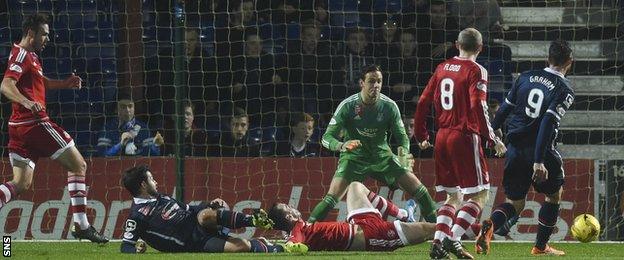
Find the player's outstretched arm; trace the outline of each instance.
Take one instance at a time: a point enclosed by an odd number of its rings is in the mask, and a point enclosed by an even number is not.
[[[81,89],[82,87],[82,79],[78,76],[73,73],[67,79],[63,80],[58,80],[50,79],[46,77],[44,77],[44,84],[47,89]]]

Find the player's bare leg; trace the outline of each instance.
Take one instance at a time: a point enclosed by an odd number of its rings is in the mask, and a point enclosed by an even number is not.
[[[433,238],[433,234],[435,233],[436,229],[436,223],[420,222],[407,223],[401,222],[400,224],[402,229],[405,236],[408,241],[409,245],[414,245],[419,244]]]
[[[325,196],[322,201],[317,204],[311,213],[308,222],[312,223],[318,220],[323,220],[326,216],[329,211],[340,201],[345,194],[347,190],[349,184],[348,180],[341,177],[334,177],[331,182],[328,192]]]
[[[370,190],[361,183],[359,182],[353,182],[348,186],[347,197],[347,208],[348,212],[359,209],[365,208],[369,208],[373,209],[374,208],[367,196]]]
[[[425,186],[421,182],[411,171],[410,171],[402,175],[396,180],[400,188],[407,193],[410,194],[419,205],[423,217],[427,222],[434,223],[436,219],[436,209],[437,209],[435,201],[433,200]]]
[[[565,255],[565,252],[551,247],[547,244],[556,224],[559,214],[559,207],[562,194],[564,188],[559,188],[559,190],[552,194],[546,194],[545,201],[539,212],[539,221],[538,232],[537,232],[535,245],[532,249],[531,254],[536,255],[550,255],[561,256]]]
[[[94,227],[90,225],[86,215],[87,195],[85,178],[86,180],[86,170],[87,168],[85,160],[75,146],[70,146],[63,151],[55,160],[61,164],[68,172],[68,190],[70,195],[74,226],[75,230],[71,232],[73,236],[79,239],[87,239],[96,243],[106,243],[110,240],[96,231]]]
[[[13,167],[12,166],[13,174],[13,179],[0,185],[0,208],[1,208],[10,201],[16,198],[16,196],[29,189],[32,183],[33,173],[35,164],[31,160],[25,159],[24,161],[18,160],[11,160]]]

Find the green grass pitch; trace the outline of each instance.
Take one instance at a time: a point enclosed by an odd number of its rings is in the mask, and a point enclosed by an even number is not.
[[[131,257],[139,259],[249,259],[266,259],[270,258],[289,259],[351,259],[428,259],[429,242],[415,246],[405,247],[393,252],[310,252],[304,255],[290,254],[254,254],[248,253],[226,254],[188,253],[170,254],[160,253],[150,247],[145,254]],[[120,242],[112,242],[104,246],[100,246],[85,242],[78,243],[74,242],[14,242],[11,247],[12,258],[18,259],[129,259],[127,255],[119,253]],[[624,259],[624,244],[620,243],[553,243],[552,245],[566,252],[565,259]],[[491,254],[487,256],[475,255],[477,259],[524,259],[531,258],[530,251],[532,244],[528,243],[495,243]],[[464,241],[471,253],[474,249],[472,241]]]

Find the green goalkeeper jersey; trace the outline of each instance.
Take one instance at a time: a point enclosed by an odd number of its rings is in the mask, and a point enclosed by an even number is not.
[[[400,145],[409,151],[409,143],[398,107],[394,101],[388,97],[382,94],[374,105],[363,105],[361,94],[357,93],[342,101],[337,108],[322,139],[322,146],[333,151],[339,151],[343,143],[349,140],[361,140],[362,146],[349,152],[345,152],[341,153],[341,158],[345,157],[353,159],[362,159],[369,158],[375,160],[378,158],[392,155],[391,149],[388,143],[388,132],[391,132],[395,138],[400,141]]]

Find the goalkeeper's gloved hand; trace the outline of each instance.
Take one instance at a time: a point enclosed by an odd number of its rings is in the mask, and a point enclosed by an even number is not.
[[[350,140],[343,143],[342,144],[340,148],[340,152],[352,151],[353,150],[361,146],[362,145],[360,140]]]
[[[252,222],[255,227],[258,227],[264,229],[272,229],[274,222],[269,218],[267,213],[262,209],[255,209],[253,214],[252,217]]]
[[[401,146],[400,145],[397,149],[397,156],[402,167],[412,170],[414,163],[413,155],[411,153]]]

